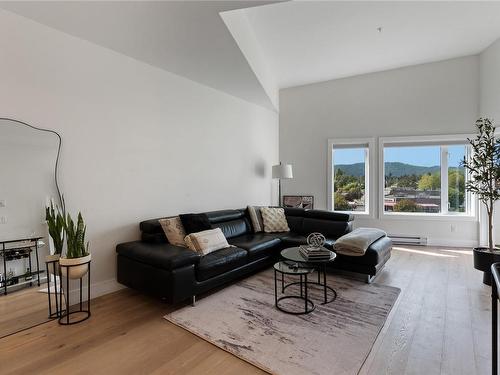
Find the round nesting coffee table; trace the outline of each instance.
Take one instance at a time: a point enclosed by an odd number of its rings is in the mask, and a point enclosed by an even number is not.
[[[282,250],[280,254],[281,257],[288,261],[285,263],[290,266],[296,265],[299,267],[311,268],[315,269],[318,273],[317,281],[309,281],[309,283],[323,287],[323,302],[320,304],[327,304],[335,300],[337,296],[336,291],[331,287],[327,285],[326,274],[326,268],[327,264],[335,260],[336,254],[332,251],[328,250],[330,253],[330,258],[318,260],[307,260],[300,254],[300,247],[293,247]],[[291,285],[295,285],[296,283],[286,284],[283,289]],[[332,298],[328,298],[330,293]],[[321,275],[323,279],[321,283]]]
[[[296,315],[301,315],[310,313],[315,309],[315,305],[312,300],[308,298],[308,275],[315,271],[313,268],[306,267],[302,267],[298,265],[290,265],[282,261],[274,264],[274,275],[275,297],[275,304],[276,308],[285,313]],[[281,273],[281,292],[284,293],[286,288],[291,285],[300,285],[300,295],[285,295],[278,298],[278,283],[277,274]],[[294,311],[283,307],[279,305],[279,302],[285,300],[290,300],[290,299],[303,301],[304,305],[304,311]],[[284,280],[284,275],[295,275],[300,277],[300,281],[285,285]]]

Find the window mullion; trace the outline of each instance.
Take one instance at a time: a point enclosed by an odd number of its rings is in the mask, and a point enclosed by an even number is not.
[[[449,205],[448,192],[448,146],[441,146],[441,186],[441,214],[448,214]]]

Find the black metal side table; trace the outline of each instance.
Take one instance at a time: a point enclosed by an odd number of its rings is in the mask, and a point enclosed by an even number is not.
[[[276,308],[283,312],[294,315],[301,315],[310,313],[315,309],[315,305],[312,300],[308,298],[308,275],[315,271],[311,268],[301,267],[294,265],[290,265],[285,262],[279,262],[274,265],[275,303]],[[284,294],[287,287],[293,285],[299,285],[300,289],[300,295],[284,295],[278,298],[278,273],[281,273],[281,293]],[[280,306],[280,301],[287,300],[291,300],[289,299],[298,300],[304,304],[304,310],[293,311],[284,307]],[[287,284],[285,284],[285,275],[294,275],[300,277],[300,281]]]
[[[334,301],[337,297],[337,292],[327,284],[326,272],[327,264],[335,260],[336,254],[331,250],[329,259],[317,260],[307,260],[300,254],[300,247],[292,247],[282,250],[280,254],[282,258],[290,262],[296,263],[299,267],[314,268],[318,272],[317,277],[317,281],[310,281],[309,283],[323,288],[323,300],[322,305],[325,305]]]
[[[71,325],[76,324],[88,319],[91,315],[90,308],[91,293],[90,270],[90,265],[91,261],[89,260],[88,262],[76,265],[64,265],[60,264],[61,286],[62,284],[62,276],[65,275],[66,281],[66,289],[65,296],[66,304],[65,311],[61,312],[58,322],[62,325]],[[84,308],[83,297],[83,279],[85,275],[79,278],[79,303],[77,309],[70,310],[70,294],[69,284],[71,268],[85,266],[85,264],[88,268],[86,273],[87,277],[87,294],[86,308]],[[81,314],[81,317],[74,320],[70,321],[70,316],[77,314]],[[62,289],[61,291],[59,304],[62,310]]]

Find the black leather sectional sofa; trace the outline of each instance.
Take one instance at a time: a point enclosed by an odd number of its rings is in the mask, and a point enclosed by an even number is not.
[[[286,208],[285,213],[291,232],[275,233],[254,233],[246,209],[225,210],[206,213],[213,228],[220,227],[232,247],[222,249],[203,256],[189,249],[169,244],[157,219],[140,222],[142,236],[141,240],[117,245],[117,281],[127,286],[163,298],[172,303],[188,299],[228,282],[272,265],[279,257],[279,253],[283,248],[305,244],[307,235],[313,232],[321,232],[327,239],[326,247],[332,248],[336,239],[352,230],[353,215],[326,211]],[[355,272],[367,275],[368,282],[376,275],[390,257],[392,244],[390,238],[383,237],[373,243],[363,256],[357,257],[338,255],[335,261],[330,264],[332,268]]]

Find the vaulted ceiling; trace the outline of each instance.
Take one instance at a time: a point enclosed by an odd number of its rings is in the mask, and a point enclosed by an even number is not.
[[[273,110],[277,110],[277,91],[283,88],[480,53],[500,36],[500,1],[445,2],[403,1],[399,2],[363,1],[247,1],[46,1],[0,2],[1,8],[179,75]]]

